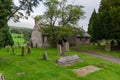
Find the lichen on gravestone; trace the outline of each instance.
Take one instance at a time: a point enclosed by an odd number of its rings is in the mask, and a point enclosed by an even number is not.
[[[42,56],[43,58],[43,60],[48,60],[48,57],[47,52],[44,52]]]
[[[56,59],[56,64],[61,65],[67,65],[72,64],[76,62],[81,62],[82,61],[77,55],[73,55],[73,56],[62,57],[57,60]]]

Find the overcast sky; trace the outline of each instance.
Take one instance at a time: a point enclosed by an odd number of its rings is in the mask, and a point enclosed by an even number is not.
[[[89,20],[92,13],[95,7],[96,10],[98,10],[99,6],[101,0],[68,0],[69,3],[76,4],[84,6],[83,11],[85,11],[85,14],[86,18],[79,21],[79,26],[82,27],[83,25],[83,28],[87,31]],[[9,25],[14,26],[18,26],[32,28],[34,27],[34,21],[32,17],[31,17],[27,20],[23,19],[25,20],[20,20],[19,24],[18,22],[16,23],[14,23],[11,19],[8,23]],[[45,10],[43,5],[41,3],[40,6],[34,10],[34,13],[32,13],[32,16],[34,16],[38,15],[43,14],[43,13]],[[15,2],[16,4],[18,0],[14,0]]]

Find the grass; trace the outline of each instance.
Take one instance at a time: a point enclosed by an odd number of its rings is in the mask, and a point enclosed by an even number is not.
[[[47,54],[48,53],[49,60],[47,61],[41,59],[42,57],[42,53],[45,52],[45,50],[41,49],[35,49],[37,48],[32,49],[32,53],[30,54],[25,54],[25,56],[24,57],[20,56],[21,51],[20,51],[21,49],[16,48],[15,51],[16,55],[12,55],[11,51],[9,52],[5,52],[7,51],[3,48],[4,49],[0,49],[0,73],[4,74],[5,80],[120,80],[120,76],[119,78],[120,72],[120,65],[109,62],[101,59],[89,56],[85,54],[81,54],[77,52],[73,51],[68,52],[65,54],[70,55],[74,55],[76,54],[84,61],[80,63],[76,63],[70,66],[57,66],[55,63],[55,62],[60,56],[57,55],[57,50],[54,48],[47,48],[46,50]],[[76,76],[76,74],[72,72],[72,69],[83,67],[90,65],[94,65],[101,68],[102,70],[95,72],[86,76],[87,77],[82,77]],[[16,74],[21,72],[25,73],[22,75],[18,75]]]
[[[88,45],[84,46],[78,46],[77,49],[89,51],[91,52],[95,52],[101,54],[112,56],[118,58],[120,58],[120,50],[113,50],[109,52],[104,50],[104,46],[91,45]]]
[[[25,43],[24,42],[23,35],[22,34],[18,34],[12,33],[12,35],[15,45],[19,42],[21,44]]]

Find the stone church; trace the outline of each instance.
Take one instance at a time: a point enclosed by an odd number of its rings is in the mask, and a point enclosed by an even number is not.
[[[39,23],[36,19],[35,21],[35,24],[33,29],[32,32],[30,42],[31,42],[33,47],[45,47],[49,46],[48,39],[47,41],[47,36],[45,35],[41,32],[40,33],[40,28]],[[83,35],[72,35],[74,36],[69,38],[68,36],[67,40],[70,44],[72,46],[76,46],[85,45],[89,45],[90,43],[90,38],[91,36],[86,32],[84,32]]]
[[[32,42],[33,47],[44,47],[49,45],[47,41],[47,36],[45,36],[44,33],[43,35],[41,31],[40,33],[40,27],[38,21],[35,20],[35,24],[33,28],[30,41]]]

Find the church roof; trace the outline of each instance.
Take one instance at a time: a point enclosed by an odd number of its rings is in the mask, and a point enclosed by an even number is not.
[[[78,34],[77,37],[92,37],[86,32],[85,31],[82,35]]]

